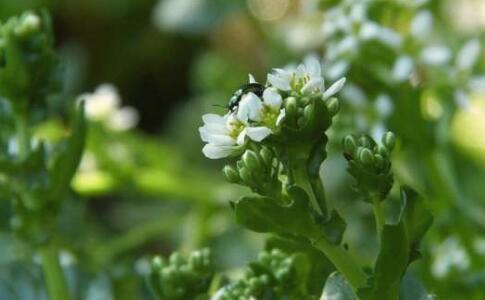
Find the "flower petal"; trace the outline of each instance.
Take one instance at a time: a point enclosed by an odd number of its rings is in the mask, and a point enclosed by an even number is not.
[[[246,128],[242,130],[239,134],[237,138],[236,143],[239,145],[243,145],[245,141],[245,138],[247,133],[247,129]]]
[[[202,117],[203,122],[207,124],[214,123],[226,124],[225,123],[227,118],[225,117],[227,116],[222,116],[215,114],[204,114]]]
[[[237,147],[233,146],[223,146],[210,144],[206,144],[203,148],[202,151],[204,155],[208,158],[213,159],[218,159],[223,158],[229,156],[234,153],[237,149]]]
[[[271,134],[271,130],[269,128],[262,126],[258,127],[248,127],[246,133],[248,137],[257,142],[259,142],[261,141]]]
[[[301,90],[302,93],[304,94],[309,92],[313,92],[317,90],[320,90],[323,84],[323,78],[321,77],[313,77],[305,84]]]
[[[249,79],[249,83],[257,83],[257,82],[253,75],[252,74],[248,74]]]
[[[251,92],[249,92],[243,96],[240,102],[239,102],[237,114],[237,118],[243,122],[247,122],[248,119],[256,121],[260,120],[260,113],[263,106],[262,102],[258,96]]]
[[[345,77],[339,80],[331,85],[324,93],[323,95],[324,99],[327,99],[339,92],[343,87],[345,83],[346,79]]]
[[[304,63],[306,70],[306,72],[312,77],[321,77],[321,64],[317,57],[314,55],[309,55],[304,59]]]
[[[280,108],[282,104],[282,98],[281,96],[275,88],[268,88],[264,90],[263,95],[263,99],[265,104],[272,107],[276,109]]]
[[[275,73],[277,74],[271,74],[273,73],[268,74],[267,79],[267,80],[272,86],[284,91],[288,91],[291,90],[290,81],[291,77],[287,77],[287,76],[280,72]]]

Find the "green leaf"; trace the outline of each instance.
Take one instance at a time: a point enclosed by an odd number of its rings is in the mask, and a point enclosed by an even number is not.
[[[351,286],[349,284],[341,274],[337,272],[334,272],[328,277],[323,290],[320,300],[355,300],[357,299],[355,295],[352,290]]]
[[[309,177],[313,180],[320,180],[320,166],[327,156],[326,146],[328,139],[324,134],[323,137],[314,145],[309,157],[307,166]]]
[[[259,232],[265,232],[286,233],[300,235],[305,235],[315,227],[307,213],[307,203],[300,203],[301,200],[305,200],[300,191],[298,191],[299,199],[286,206],[283,206],[277,203],[272,198],[255,195],[245,196],[235,202],[233,207],[235,211],[237,222],[254,231]]]
[[[344,233],[347,225],[345,221],[336,210],[332,210],[328,219],[317,223],[320,227],[323,234],[327,240],[336,245],[340,244],[343,238]]]
[[[71,128],[71,135],[65,142],[64,147],[59,150],[59,154],[55,159],[49,173],[52,183],[50,197],[55,201],[60,201],[69,188],[71,180],[75,173],[82,157],[85,142],[86,132],[86,124],[83,104],[80,104],[77,109]]]
[[[358,291],[359,297],[367,300],[390,299],[398,299],[399,288],[401,278],[407,268],[409,255],[408,242],[404,222],[400,222],[395,225],[384,225],[381,237],[381,246],[374,270],[373,276],[371,278],[371,286]]]
[[[369,281],[369,286],[363,289],[359,290],[358,295],[364,299],[374,300],[383,299],[398,299],[400,288],[402,278],[409,264],[418,257],[418,249],[419,243],[430,226],[432,222],[432,216],[425,206],[424,199],[408,186],[401,189],[401,194],[403,205],[400,218],[398,223],[393,225],[385,225],[381,235],[381,245],[379,254],[376,263],[373,274]]]
[[[424,237],[425,234],[432,224],[433,218],[430,211],[425,206],[424,199],[415,191],[409,187],[405,186],[401,188],[401,198],[403,202],[403,208],[402,210],[404,215],[400,218],[404,218],[405,225],[411,249],[410,250],[410,262],[419,257],[418,249],[420,240]]]

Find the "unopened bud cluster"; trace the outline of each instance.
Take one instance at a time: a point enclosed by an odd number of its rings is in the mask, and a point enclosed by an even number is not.
[[[391,168],[390,155],[395,146],[396,140],[393,133],[387,132],[382,137],[381,144],[377,144],[372,138],[366,135],[358,136],[350,135],[345,137],[343,141],[344,155],[348,162],[348,172],[355,178],[356,182],[355,188],[359,191],[363,193],[368,201],[375,199],[383,200],[387,195],[392,187],[393,179]]]
[[[149,279],[150,286],[159,299],[181,300],[190,299],[197,299],[198,295],[206,294],[212,278],[212,268],[209,249],[204,249],[199,251],[194,251],[187,260],[180,253],[173,253],[168,259],[158,256],[153,259],[151,265],[151,271]]]
[[[211,300],[228,300],[251,299],[266,299],[269,295],[271,299],[307,299],[304,292],[299,290],[298,281],[296,268],[297,263],[295,256],[289,255],[277,249],[274,249],[268,252],[267,251],[259,253],[258,261],[251,264],[244,277],[237,282],[221,289]]]
[[[259,151],[247,150],[245,151],[240,160],[237,161],[236,166],[226,165],[223,169],[223,173],[225,177],[229,182],[242,184],[261,194],[270,194],[279,193],[281,189],[281,185],[278,180],[278,172],[279,166],[271,149],[263,145]]]

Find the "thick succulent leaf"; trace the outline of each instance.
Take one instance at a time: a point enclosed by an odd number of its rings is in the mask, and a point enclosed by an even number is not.
[[[408,242],[404,223],[402,221],[395,225],[385,225],[381,235],[381,248],[376,263],[373,276],[370,279],[370,286],[359,291],[359,297],[367,300],[390,299],[398,299],[399,288],[401,278],[407,268],[409,255]]]
[[[401,198],[403,202],[403,215],[402,217],[407,231],[408,239],[410,246],[410,262],[419,257],[418,246],[419,248],[419,243],[433,222],[433,218],[430,211],[425,207],[423,198],[415,191],[409,187],[401,187]]]
[[[430,213],[426,208],[422,197],[409,187],[404,187],[401,191],[403,205],[399,222],[393,225],[385,225],[381,235],[381,246],[374,270],[373,276],[369,279],[369,286],[359,291],[359,296],[365,299],[373,300],[382,299],[398,299],[400,288],[401,280],[408,266],[417,256],[419,243],[430,226],[432,221],[432,217]]]
[[[355,295],[352,290],[351,286],[349,284],[341,274],[337,272],[334,272],[328,277],[323,290],[320,300],[355,300],[357,299]]]
[[[298,203],[301,201],[294,201],[291,205],[285,206],[279,205],[271,198],[253,195],[243,197],[233,204],[237,221],[249,229],[258,232],[265,232],[286,233],[300,235],[305,234],[309,231],[313,230],[314,226],[306,211],[307,203]]]

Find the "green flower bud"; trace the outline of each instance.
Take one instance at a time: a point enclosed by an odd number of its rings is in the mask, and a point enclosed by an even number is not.
[[[252,184],[253,182],[253,178],[250,171],[247,167],[244,167],[239,170],[239,175],[243,181],[247,184]]]
[[[382,169],[385,165],[385,160],[383,156],[379,154],[374,154],[374,162],[375,166],[379,169]]]
[[[261,164],[259,160],[258,156],[255,152],[251,150],[248,150],[243,154],[242,159],[245,164],[252,172],[257,171],[261,168]]]
[[[154,256],[156,257],[153,257],[151,264],[153,270],[159,270],[165,266],[165,263],[163,258],[159,256]]]
[[[295,97],[287,97],[285,101],[285,111],[287,116],[291,117],[296,115],[298,110],[297,101]]]
[[[179,267],[177,266],[182,266],[185,262],[185,260],[181,254],[177,252],[174,252],[169,258],[169,260],[170,264]]]
[[[362,146],[366,148],[370,148],[372,147],[372,143],[371,139],[367,136],[364,135],[359,138],[358,141],[359,146]]]
[[[377,153],[384,157],[385,158],[389,157],[389,153],[388,149],[384,146],[382,145],[378,145],[377,148]]]
[[[28,12],[22,16],[18,25],[14,30],[15,34],[19,36],[26,36],[35,32],[39,30],[41,25],[41,20],[39,16],[31,12]]]
[[[392,151],[394,148],[396,143],[396,139],[394,134],[391,132],[387,132],[383,135],[382,140],[382,142],[385,147],[390,151]]]
[[[232,166],[228,165],[226,165],[223,169],[223,174],[227,181],[233,183],[238,183],[240,180],[239,174],[236,168]]]
[[[365,165],[369,165],[372,164],[373,156],[372,151],[366,148],[360,148],[359,151],[360,149],[358,156],[359,160]]]
[[[340,106],[338,99],[336,97],[332,97],[325,102],[329,112],[331,116],[334,116],[339,112]]]
[[[356,148],[357,146],[357,144],[355,138],[351,135],[349,135],[344,138],[343,143],[344,151],[347,153],[352,154]]]
[[[273,158],[273,154],[271,150],[267,147],[265,146],[264,145],[260,151],[260,156],[266,165],[270,167],[272,164]]]
[[[310,102],[310,98],[308,97],[301,97],[299,103],[300,106],[302,107],[306,107]]]

